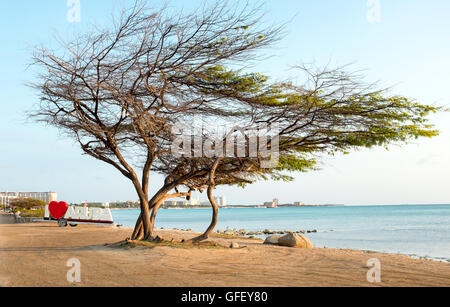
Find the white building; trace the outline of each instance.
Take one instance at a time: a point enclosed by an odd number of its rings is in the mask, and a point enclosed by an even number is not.
[[[279,204],[279,200],[277,199],[275,199],[271,202],[265,202],[264,205],[265,207],[270,208],[278,208]]]
[[[183,207],[194,206],[198,204],[198,200],[192,200],[189,202],[185,200],[181,201],[173,200],[169,200],[164,202],[164,207]]]
[[[57,201],[57,193],[55,192],[0,192],[0,205],[9,205],[13,200],[23,198],[28,198],[40,200],[49,203],[53,201]]]
[[[165,207],[176,207],[177,203],[176,201],[171,200],[169,201],[165,201],[164,204]]]
[[[199,206],[200,204],[200,200],[198,199],[194,199],[193,197],[190,201],[190,206]]]
[[[183,201],[177,201],[176,204],[177,207],[184,207],[188,206],[188,202],[185,200]]]
[[[226,207],[227,205],[227,200],[225,196],[218,196],[220,197],[215,197],[215,200],[218,206],[221,207]]]

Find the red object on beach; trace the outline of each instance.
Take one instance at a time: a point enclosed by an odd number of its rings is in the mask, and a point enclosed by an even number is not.
[[[53,218],[58,220],[64,217],[69,207],[69,205],[65,202],[58,202],[54,201],[49,204],[49,209],[50,213]]]

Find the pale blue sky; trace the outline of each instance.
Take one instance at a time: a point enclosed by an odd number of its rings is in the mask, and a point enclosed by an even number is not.
[[[369,81],[380,81],[383,86],[393,86],[393,93],[408,96],[429,104],[450,105],[449,79],[450,29],[450,2],[446,0],[381,0],[381,19],[379,23],[370,23],[366,17],[368,9],[366,0],[284,0],[274,1],[268,0],[266,4],[268,22],[289,22],[287,36],[272,52],[275,56],[256,69],[277,78],[295,77],[295,72],[289,69],[289,65],[313,62],[321,66],[329,62],[338,65],[354,62],[354,69],[367,69],[366,75]],[[0,1],[0,24],[1,32],[0,67],[0,190],[42,191],[53,190],[59,193],[60,199],[72,202],[85,200],[96,201],[133,200],[137,198],[130,183],[112,168],[82,155],[72,141],[62,138],[55,129],[26,122],[24,112],[37,102],[36,95],[23,84],[34,79],[28,66],[32,46],[40,43],[51,44],[55,31],[64,37],[88,28],[93,23],[106,23],[113,9],[133,2],[124,0],[81,0],[81,23],[69,23],[66,18],[67,11],[66,0],[36,0]],[[450,203],[450,190],[448,177],[450,172],[450,113],[434,116],[434,121],[442,131],[441,136],[431,140],[419,140],[408,146],[394,147],[389,151],[382,149],[366,150],[345,156],[327,159],[322,171],[298,175],[295,183],[258,183],[244,190],[236,188],[220,188],[217,193],[226,195],[232,204],[256,204],[278,197],[282,203],[296,201],[311,203],[378,204],[424,203]],[[194,6],[200,1],[175,1],[171,2],[174,7]],[[160,186],[160,178],[154,177],[153,183],[155,188]]]

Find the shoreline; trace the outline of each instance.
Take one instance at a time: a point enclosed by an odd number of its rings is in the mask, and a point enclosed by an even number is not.
[[[446,263],[430,260],[419,260],[408,256],[355,250],[319,248],[311,249],[300,249],[266,245],[262,245],[262,240],[251,240],[244,238],[215,238],[210,239],[224,248],[180,248],[164,246],[158,246],[150,248],[139,247],[127,249],[113,248],[104,245],[119,242],[130,236],[132,228],[85,226],[73,228],[60,228],[53,224],[37,223],[35,224],[0,224],[0,286],[73,286],[66,281],[68,259],[75,258],[80,260],[82,267],[82,283],[76,286],[137,286],[202,287],[206,286],[219,287],[262,287],[345,286],[385,286],[389,287],[408,286],[450,286],[450,266]],[[382,283],[377,284],[368,283],[366,279],[368,270],[367,261],[374,258],[379,259],[382,265]],[[170,230],[157,230],[157,234],[166,240],[196,237],[196,233]],[[232,243],[238,243],[241,248],[236,250],[227,247]]]
[[[359,251],[369,253],[378,253],[390,255],[401,255],[409,257],[413,259],[422,260],[427,260],[434,261],[442,263],[450,263],[450,258],[442,257],[436,257],[424,255],[419,255],[411,253],[403,252],[396,252],[379,250],[369,249],[363,249],[340,247],[332,247],[332,249],[341,250],[346,250]],[[276,232],[276,231],[261,235],[253,234],[256,232],[264,232],[262,231],[250,231],[248,235],[239,234],[236,230],[232,230],[235,232],[231,235],[243,239],[259,239],[263,241],[269,236],[274,235],[284,235],[290,233],[291,231]],[[12,214],[0,211],[0,224],[16,224],[12,215]],[[173,231],[190,232],[198,234],[201,234],[192,230],[173,228],[162,228],[156,230],[161,231]],[[293,231],[291,232],[301,235],[305,235],[307,236],[311,234],[318,233],[318,230],[310,230],[308,231]],[[114,224],[114,227],[118,227],[120,229],[132,232],[134,229],[133,227],[129,227],[118,224]],[[119,208],[117,209],[110,209],[113,210],[137,210],[132,208]],[[225,231],[220,231],[219,233],[215,232],[216,234],[221,235],[225,234]],[[44,223],[46,222],[40,221],[35,221],[31,223]],[[107,226],[103,226],[103,228],[112,228]],[[328,247],[319,247],[317,248],[330,248]],[[30,222],[28,222],[21,222],[26,224]]]
[[[289,205],[281,205],[275,208],[270,208],[262,206],[232,206],[220,207],[220,209],[268,209],[268,210],[288,208],[309,208],[332,207],[346,207],[346,205],[341,205],[337,204],[335,205],[329,204],[331,205],[305,205],[301,206]],[[188,207],[161,207],[161,210],[181,210],[202,209],[211,209],[211,206],[190,206]],[[139,209],[141,208],[138,207],[134,208],[109,208],[112,210],[141,210]]]
[[[414,254],[402,253],[396,253],[380,251],[364,249],[340,248],[331,248],[317,247],[315,248],[330,249],[348,251],[361,252],[371,254],[369,253],[378,254],[404,256],[410,257],[412,259],[420,260],[433,261],[441,263],[450,263],[450,258],[444,258],[425,256],[419,256]],[[177,229],[168,229],[162,228],[160,229],[156,229],[156,231],[173,231],[177,232],[192,233],[199,234],[201,233]],[[135,229],[131,227],[126,227],[120,226],[120,229],[126,230],[131,232]],[[248,237],[242,236],[243,237],[235,235],[243,240],[254,240]],[[257,236],[253,239],[258,239],[263,241],[266,239],[259,236]],[[214,233],[220,235],[224,233],[219,233],[216,232]],[[271,235],[265,235],[267,237]],[[305,235],[308,237],[308,234]]]
[[[289,232],[298,232],[307,236],[319,247],[344,248],[350,248],[356,250],[369,250],[386,253],[401,254],[416,258],[430,259],[443,262],[450,262],[450,250],[448,226],[450,208],[436,206],[415,208],[409,206],[392,208],[376,206],[372,208],[362,207],[356,210],[350,207],[318,208],[288,208],[276,210],[262,209],[234,209],[222,210],[216,230],[234,229],[234,233],[244,231],[241,235],[255,236],[265,239],[267,235],[277,235]],[[191,210],[165,210],[158,221],[156,226],[168,229],[193,229],[201,233],[210,221],[210,209],[193,209]],[[113,215],[117,223],[130,227],[134,227],[134,220],[137,211],[115,211]],[[268,233],[262,233],[267,228],[272,230]],[[344,217],[348,214],[352,216],[348,219]],[[189,213],[190,218],[184,217]]]

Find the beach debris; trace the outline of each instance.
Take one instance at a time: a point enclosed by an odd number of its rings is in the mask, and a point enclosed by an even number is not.
[[[291,247],[300,248],[314,248],[314,246],[309,239],[303,236],[296,234],[292,233],[284,236],[279,239],[279,243],[277,243],[281,246]]]
[[[164,241],[161,237],[157,236],[155,236],[157,237],[153,239],[152,242],[153,243],[160,243]]]
[[[233,241],[230,245],[230,248],[233,249],[239,249],[240,247],[238,243],[234,242]]]
[[[269,236],[265,241],[264,244],[269,245],[278,245],[279,243],[279,239],[282,237],[279,235],[271,235],[273,236]]]
[[[229,235],[232,236],[236,234],[233,230],[229,229],[227,229],[224,233],[225,235]]]

